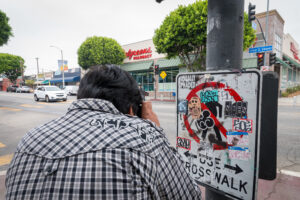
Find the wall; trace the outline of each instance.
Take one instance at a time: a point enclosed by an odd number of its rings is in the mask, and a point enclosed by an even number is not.
[[[7,87],[11,85],[13,85],[13,83],[11,83],[9,79],[5,78],[2,78],[2,81],[0,81],[0,91],[6,91]],[[20,78],[19,77],[16,81],[16,85],[19,86],[20,86],[20,83],[22,83],[22,79]]]
[[[268,24],[268,28],[267,45],[273,45],[273,50],[275,46],[275,34],[278,34],[281,38],[282,42],[283,41],[284,31],[284,23],[285,23],[283,19],[277,11],[278,10],[271,10],[270,12],[269,10]],[[266,24],[266,12],[264,12],[256,15],[256,18],[259,20],[263,30],[263,32],[265,32]],[[261,30],[257,21],[256,19],[255,22],[257,25],[257,27],[256,32],[260,34]],[[267,65],[268,63],[269,57],[267,53],[267,57],[264,59],[267,59]],[[276,55],[279,57],[281,57],[281,55]],[[274,49],[273,52],[275,52]],[[281,48],[282,50],[282,45]]]
[[[294,55],[293,51],[291,49],[291,44],[292,42],[295,48],[297,52],[298,50],[298,58],[299,56],[299,45],[293,37],[289,34],[285,34],[284,36],[283,45],[283,53],[292,59],[299,63],[300,63],[300,61],[295,58]]]

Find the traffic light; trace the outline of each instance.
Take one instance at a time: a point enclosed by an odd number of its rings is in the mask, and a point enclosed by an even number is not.
[[[269,56],[269,64],[270,66],[276,63],[276,53],[270,53]]]
[[[251,4],[252,3],[249,3],[248,10],[248,20],[250,24],[255,20],[255,10],[256,6]]]
[[[257,67],[260,67],[264,65],[264,53],[257,53]]]
[[[154,68],[155,75],[158,75],[159,73],[159,65],[155,65]]]

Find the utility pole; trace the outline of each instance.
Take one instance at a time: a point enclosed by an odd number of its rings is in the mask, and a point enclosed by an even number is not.
[[[23,65],[24,65],[22,60],[18,61],[20,62],[20,66],[22,78],[22,84],[24,84],[24,72]]]
[[[62,65],[62,69],[63,67],[62,72],[62,76],[63,88],[65,88],[65,84],[64,75],[64,63],[63,52],[61,48],[61,53]]]
[[[242,67],[243,45],[243,37],[244,15],[244,0],[208,0],[208,13],[207,36],[207,48],[206,67],[207,71],[220,70],[226,70],[231,69],[240,70]],[[227,197],[208,188],[207,187],[205,192],[206,196],[205,200],[228,200],[232,198]]]
[[[37,78],[36,78],[38,82],[39,69],[39,65],[38,60],[40,58],[36,57],[35,60],[36,58],[37,66]]]
[[[266,19],[265,34],[265,46],[267,46],[268,38],[268,23],[269,19],[268,21],[269,15],[269,0],[267,0],[267,8]],[[265,65],[266,67],[266,62],[267,58],[266,54],[267,55],[265,51],[264,67]]]

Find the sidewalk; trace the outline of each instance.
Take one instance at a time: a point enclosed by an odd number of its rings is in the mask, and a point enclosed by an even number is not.
[[[278,105],[287,105],[300,106],[300,95],[292,97],[280,97],[278,100]]]
[[[257,200],[300,200],[300,177],[287,175],[277,173],[277,178],[273,181],[268,181],[259,179],[258,184]],[[202,199],[205,200],[205,188],[200,186],[202,193]]]
[[[267,181],[259,179],[258,186],[257,200],[300,200],[300,175],[299,177],[282,174],[277,174],[277,178],[273,181]],[[0,200],[4,200],[5,188],[5,175],[0,175]],[[202,187],[200,187],[202,192],[202,199],[205,200],[205,189]]]

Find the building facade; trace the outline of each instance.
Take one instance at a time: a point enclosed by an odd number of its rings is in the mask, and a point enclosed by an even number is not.
[[[121,68],[129,72],[140,85],[148,92],[151,98],[164,99],[175,99],[174,94],[176,90],[176,77],[179,72],[184,72],[187,70],[183,67],[179,67],[182,65],[179,58],[170,59],[166,59],[166,55],[157,53],[154,45],[152,39],[134,43],[122,46],[126,53],[126,57],[122,66],[121,64]],[[154,75],[154,68],[155,64],[159,66],[158,74]],[[166,74],[166,76],[162,76],[162,74]]]
[[[297,42],[294,40],[290,34],[284,34],[284,27],[285,21],[277,11],[278,10],[270,10],[268,17],[268,27],[266,27],[266,20],[267,14],[266,12],[260,13],[256,15],[256,19],[254,23],[256,28],[256,40],[253,46],[254,47],[269,46],[273,46],[273,53],[276,53],[276,64],[270,67],[269,70],[277,72],[279,79],[279,88],[280,92],[284,92],[286,89],[300,84],[299,82],[300,76],[299,71],[300,69],[299,60],[296,59],[298,54],[299,47]],[[269,52],[265,54],[266,66],[269,66]],[[247,57],[256,57],[256,54],[251,54],[247,53]]]
[[[295,86],[300,85],[300,64],[299,45],[295,40],[290,34],[284,34],[283,42],[282,55],[283,62],[287,64],[288,65],[286,68],[282,69],[281,89],[284,90],[290,87],[294,87]]]
[[[81,68],[73,68],[64,71],[64,79],[65,85],[79,85],[81,77]],[[61,71],[58,71],[54,72],[50,72],[52,73],[52,77],[50,73],[46,76],[44,77],[44,81],[40,84],[44,84],[55,85],[61,87],[62,87],[63,83],[63,76]]]

